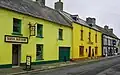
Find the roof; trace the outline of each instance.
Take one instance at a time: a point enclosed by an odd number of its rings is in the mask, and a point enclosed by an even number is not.
[[[35,17],[43,19],[57,23],[68,26],[71,26],[59,13],[58,11],[53,9],[46,6],[42,6],[40,3],[31,1],[32,0],[0,0],[0,6],[1,8],[5,8],[10,10],[24,14],[34,17]]]
[[[108,30],[101,27],[97,25],[95,25],[102,33],[106,35],[114,38],[119,39],[115,34],[108,31]]]
[[[87,21],[82,20],[84,19],[79,18],[75,21],[72,17],[72,14],[68,13],[64,11],[59,11],[61,15],[63,15],[64,18],[70,23],[74,22],[87,27],[90,28],[94,29],[95,30],[99,31],[100,30],[95,27],[92,27],[85,22]]]

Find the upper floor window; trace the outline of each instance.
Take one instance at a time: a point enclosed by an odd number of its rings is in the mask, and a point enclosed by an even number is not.
[[[91,41],[91,32],[89,32],[89,41]]]
[[[107,38],[103,38],[103,45],[107,45]]]
[[[58,34],[59,38],[58,36],[59,40],[63,40],[63,29],[59,29],[59,36]]]
[[[81,32],[81,36],[80,34],[81,40],[83,40],[83,30],[79,31]]]
[[[108,39],[108,45],[111,45],[111,39]]]
[[[36,60],[43,60],[43,44],[37,44],[36,47]]]
[[[13,33],[21,33],[21,20],[19,19],[13,18]]]
[[[37,24],[37,36],[39,37],[43,37],[43,25],[39,24]]]
[[[97,34],[95,34],[95,41],[97,44]]]

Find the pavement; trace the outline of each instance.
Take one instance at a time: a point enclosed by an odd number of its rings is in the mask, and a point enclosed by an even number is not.
[[[76,66],[74,65],[78,66],[79,65],[80,66],[85,65],[91,63],[99,62],[100,61],[109,59],[113,59],[117,57],[120,57],[120,56],[111,56],[107,57],[103,57],[99,58],[87,59],[81,61],[79,60],[80,61],[75,61],[71,62],[71,61],[66,62],[62,62],[49,64],[33,65],[32,64],[32,69],[34,70],[28,71],[22,70],[25,68],[23,67],[10,68],[0,69],[0,75],[14,75],[23,74],[35,72],[48,70],[55,69],[63,67],[72,66]]]

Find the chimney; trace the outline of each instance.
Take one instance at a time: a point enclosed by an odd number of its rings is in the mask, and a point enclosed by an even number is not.
[[[77,15],[71,15],[72,19],[76,21],[78,20],[79,16]]]
[[[87,18],[86,19],[87,24],[91,25],[89,26],[96,25],[96,19],[94,18],[89,17]]]
[[[45,6],[45,0],[37,0],[35,1],[41,4],[41,5]]]
[[[111,33],[113,33],[113,28],[110,28],[109,31]]]
[[[62,0],[60,0],[54,4],[56,5],[54,6],[56,10],[60,10],[63,11],[63,2],[60,1]]]
[[[110,28],[106,25],[105,24],[104,29],[108,30]]]

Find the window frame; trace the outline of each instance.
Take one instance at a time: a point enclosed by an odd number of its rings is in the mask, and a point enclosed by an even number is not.
[[[89,32],[89,42],[91,42],[91,32]]]
[[[36,60],[44,60],[43,57],[43,51],[44,47],[43,44],[36,44]],[[38,47],[41,48],[42,46],[42,49],[41,54],[37,55],[37,52],[40,53],[40,49],[38,52]],[[41,58],[41,56],[42,56],[42,57]]]
[[[42,38],[43,38],[43,25],[41,24],[37,24],[37,37]]]
[[[22,22],[21,19],[13,18],[13,34],[21,34],[21,28],[22,24],[21,26]],[[15,27],[18,28],[15,32]]]
[[[59,40],[63,40],[63,29],[59,29],[58,34],[58,38]]]
[[[79,46],[79,57],[84,56],[84,46]]]
[[[95,42],[96,44],[98,39],[97,38],[97,34],[95,34]]]
[[[98,53],[98,47],[95,47],[95,55],[99,54]]]
[[[82,31],[81,29],[80,34],[81,32],[80,36],[82,41],[83,41],[83,35],[84,37],[83,33],[83,29]]]

